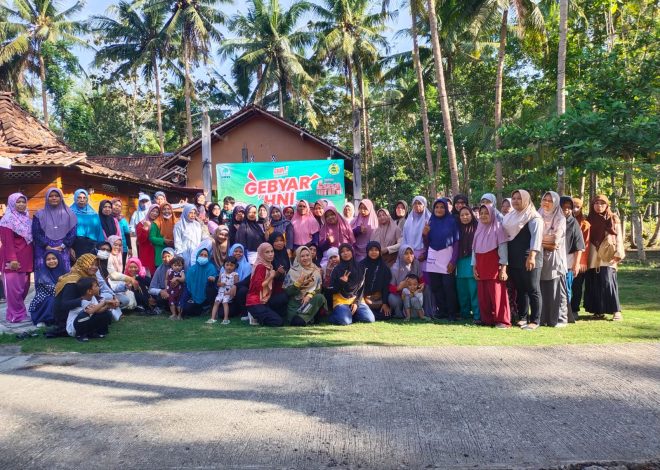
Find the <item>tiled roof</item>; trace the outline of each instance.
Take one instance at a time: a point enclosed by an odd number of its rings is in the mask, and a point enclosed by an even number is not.
[[[92,162],[117,171],[127,172],[139,178],[152,179],[157,179],[162,178],[162,176],[169,171],[161,166],[165,162],[166,157],[158,155],[136,155],[134,156],[101,156],[87,157],[87,162]]]

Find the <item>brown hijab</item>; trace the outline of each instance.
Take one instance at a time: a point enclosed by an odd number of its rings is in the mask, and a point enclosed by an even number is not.
[[[165,203],[160,206],[161,211],[159,216],[154,222],[158,228],[162,237],[168,240],[174,240],[173,232],[176,222],[176,218],[173,211],[171,204]],[[163,207],[169,206],[172,211],[172,215],[168,218],[164,218],[163,213]]]
[[[591,225],[590,240],[591,244],[598,249],[598,248],[607,235],[617,235],[618,217],[611,211],[610,202],[607,196],[601,194],[596,196],[591,202],[589,213],[587,220]],[[598,201],[604,201],[607,205],[605,211],[599,214],[594,210],[594,204]]]

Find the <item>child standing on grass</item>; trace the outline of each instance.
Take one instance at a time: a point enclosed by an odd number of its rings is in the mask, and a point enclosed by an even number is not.
[[[180,301],[184,288],[185,279],[184,268],[184,259],[178,255],[170,261],[170,268],[167,273],[167,285],[168,301],[171,314],[169,318],[171,320],[182,320],[182,308],[180,305]]]
[[[235,272],[238,262],[235,258],[230,256],[225,261],[217,285],[219,287],[217,296],[216,296],[210,319],[205,323],[212,324],[217,323],[217,315],[219,307],[222,303],[224,315],[222,323],[224,325],[230,324],[229,315],[229,303],[231,303],[236,293],[236,285],[239,281],[239,275]]]
[[[417,315],[420,320],[429,320],[431,319],[425,316],[423,308],[423,296],[424,284],[420,282],[419,277],[412,273],[410,273],[405,276],[406,286],[402,290],[402,297],[405,316],[404,321],[409,321],[413,310]]]

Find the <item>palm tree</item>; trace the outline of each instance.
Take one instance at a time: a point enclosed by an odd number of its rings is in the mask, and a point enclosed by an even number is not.
[[[46,66],[42,50],[43,43],[53,43],[64,40],[70,43],[86,46],[86,42],[79,38],[86,30],[85,25],[70,18],[82,10],[84,3],[79,1],[69,8],[60,12],[57,0],[13,0],[12,8],[4,5],[0,5],[2,16],[6,16],[7,20],[0,22],[0,29],[3,33],[3,42],[0,51],[0,67],[17,60],[17,66],[28,67],[28,63],[39,64],[33,68],[38,68],[41,85],[42,103],[45,125],[49,126],[46,77]],[[13,75],[22,77],[22,71]],[[16,59],[23,56],[26,60]]]
[[[559,0],[559,7],[560,11],[559,20],[559,37],[558,52],[557,75],[557,112],[560,116],[565,113],[565,72],[566,58],[567,36],[568,0]],[[563,166],[558,169],[558,185],[557,190],[559,194],[565,194],[565,169]]]
[[[508,19],[509,9],[513,7],[518,24],[518,30],[519,34],[539,34],[543,35],[545,31],[543,15],[537,4],[532,0],[498,0],[499,5],[502,10],[502,17],[499,36],[498,60],[497,67],[495,89],[495,104],[494,119],[495,151],[501,149],[501,141],[498,131],[501,125],[502,89],[505,52],[508,28]],[[495,163],[496,179],[496,191],[498,200],[502,200],[503,181],[502,166],[501,160],[498,157]]]
[[[205,61],[209,59],[211,40],[219,41],[223,38],[216,26],[225,23],[226,19],[225,15],[217,9],[218,5],[231,3],[231,0],[137,0],[132,7],[137,8],[146,3],[145,11],[153,11],[168,16],[163,28],[168,44],[179,48],[180,58],[184,68],[184,87],[186,118],[186,136],[189,142],[193,140],[191,101],[193,93],[191,75],[191,66],[198,64],[201,60]]]
[[[164,138],[162,118],[160,74],[159,63],[165,57],[166,49],[165,37],[162,32],[163,22],[163,16],[155,11],[146,11],[141,14],[127,2],[122,0],[118,5],[112,7],[117,18],[102,16],[96,16],[91,19],[94,26],[94,30],[106,45],[97,52],[95,59],[97,65],[107,62],[119,63],[115,72],[124,76],[133,76],[139,68],[145,80],[154,82],[155,86],[157,118],[160,151],[164,154]]]
[[[279,115],[284,117],[285,97],[289,92],[293,93],[297,90],[300,95],[306,95],[313,80],[307,70],[309,64],[304,55],[304,48],[312,43],[313,35],[308,31],[295,30],[300,17],[312,7],[307,1],[296,1],[284,12],[278,0],[250,0],[250,6],[247,15],[236,15],[229,24],[229,29],[240,34],[238,38],[225,40],[222,46],[222,55],[229,56],[237,53],[241,54],[235,62],[235,66],[257,74],[257,84],[253,101],[262,104],[265,96],[272,88],[278,91]]]

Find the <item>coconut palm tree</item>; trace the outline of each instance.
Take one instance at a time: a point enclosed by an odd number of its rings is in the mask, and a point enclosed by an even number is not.
[[[257,84],[252,101],[263,105],[264,98],[272,88],[277,90],[280,116],[284,116],[285,100],[289,94],[297,93],[302,96],[308,93],[313,80],[308,71],[310,64],[304,55],[304,48],[312,44],[314,38],[311,32],[297,29],[297,23],[300,17],[312,7],[307,1],[296,1],[284,12],[278,0],[251,0],[247,15],[235,15],[229,23],[229,29],[241,36],[237,38],[224,40],[221,51],[224,56],[239,55],[235,63],[235,69],[242,68],[257,75]]]
[[[567,27],[569,0],[559,0],[559,8],[560,12],[559,19],[559,37],[558,52],[557,75],[557,112],[560,116],[565,113],[565,73],[566,59],[567,37]],[[558,169],[558,183],[557,190],[559,194],[565,194],[565,169],[563,166]]]
[[[164,20],[163,15],[155,11],[148,11],[141,13],[132,7],[131,3],[121,0],[118,5],[112,7],[112,11],[116,17],[100,16],[95,16],[91,18],[93,30],[106,45],[97,52],[95,59],[97,65],[109,62],[118,63],[115,73],[125,76],[133,76],[137,70],[141,70],[143,78],[147,81],[153,81],[155,85],[157,120],[160,150],[164,154],[164,138],[162,118],[160,74],[159,65],[166,55],[166,38],[162,31]]]
[[[6,20],[0,22],[0,31],[2,31],[2,47],[0,47],[0,67],[12,63],[24,70],[13,74],[14,77],[22,77],[23,71],[29,68],[30,63],[33,69],[38,69],[41,85],[42,105],[45,125],[49,126],[46,77],[46,66],[42,49],[44,42],[53,43],[64,40],[72,44],[87,46],[86,42],[79,37],[86,31],[85,24],[71,19],[74,15],[80,12],[85,3],[78,1],[72,6],[64,10],[59,9],[59,2],[55,0],[13,0],[11,7],[0,4],[0,9]]]

